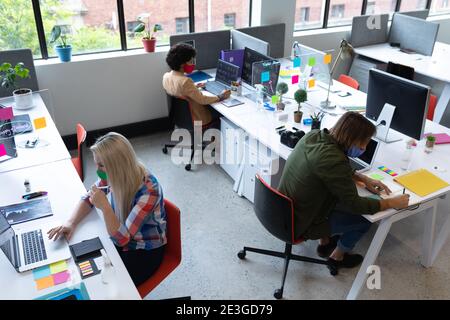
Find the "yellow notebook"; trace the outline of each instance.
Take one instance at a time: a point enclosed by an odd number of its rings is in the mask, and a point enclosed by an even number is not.
[[[426,196],[450,185],[446,182],[425,169],[420,169],[397,177],[394,180],[403,186],[410,191],[422,197]]]

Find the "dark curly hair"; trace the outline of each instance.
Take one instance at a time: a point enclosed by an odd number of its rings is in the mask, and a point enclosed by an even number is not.
[[[171,47],[166,57],[166,61],[170,68],[177,71],[180,70],[182,64],[187,62],[196,56],[196,51],[194,47],[188,44],[183,43],[179,43]]]

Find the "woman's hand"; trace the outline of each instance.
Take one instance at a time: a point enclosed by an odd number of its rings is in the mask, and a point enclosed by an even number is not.
[[[369,178],[370,177],[365,177],[363,181],[366,186],[367,189],[372,192],[376,194],[380,194],[381,191],[385,191],[388,196],[392,191],[384,184],[381,181]]]
[[[64,224],[64,225],[52,228],[47,233],[50,240],[53,238],[54,241],[58,240],[61,236],[65,236],[68,242],[69,241],[75,229],[75,226],[71,223],[68,222]]]
[[[97,186],[93,185],[90,190],[88,194],[89,194],[89,199],[92,205],[93,205],[97,208],[103,211],[110,206],[110,205],[107,198],[105,194],[101,189],[97,188]]]

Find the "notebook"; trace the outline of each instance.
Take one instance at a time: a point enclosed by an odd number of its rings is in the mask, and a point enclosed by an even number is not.
[[[410,191],[422,197],[424,197],[437,191],[444,188],[450,186],[447,182],[441,179],[427,170],[425,169],[421,169],[396,177],[394,180]]]
[[[445,133],[441,133],[439,134],[433,134],[436,138],[436,140],[435,144],[446,144],[450,143],[450,136]],[[432,134],[432,133],[428,133],[424,135],[424,137],[428,137],[427,136]]]

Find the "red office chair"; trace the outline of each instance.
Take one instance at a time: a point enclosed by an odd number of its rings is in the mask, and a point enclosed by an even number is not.
[[[164,203],[167,219],[167,229],[166,233],[167,237],[167,242],[164,255],[163,260],[157,271],[148,279],[136,288],[143,299],[147,295],[160,283],[181,263],[181,239],[180,216],[180,210],[173,204],[165,198]]]
[[[77,157],[74,157],[71,159],[74,166],[81,180],[84,181],[84,177],[83,158],[83,145],[85,142],[87,135],[87,133],[84,127],[79,123],[77,125],[77,145],[78,153]]]
[[[282,194],[278,191],[271,187],[258,175],[256,175],[255,184],[254,209],[257,217],[262,224],[272,235],[285,243],[285,252],[278,252],[269,250],[245,247],[238,254],[239,259],[244,259],[246,255],[246,251],[282,258],[285,260],[281,286],[282,287],[274,291],[274,296],[277,300],[282,298],[289,262],[290,259],[318,264],[327,265],[330,271],[331,275],[335,275],[339,272],[336,267],[324,260],[300,256],[292,254],[292,245],[301,243],[305,241],[301,236],[295,234],[294,225],[294,207],[292,199]]]
[[[436,96],[432,94],[430,96],[428,111],[427,115],[427,119],[433,121],[435,109],[437,105],[437,96]]]
[[[338,81],[357,90],[359,90],[360,85],[359,85],[358,81],[349,76],[342,74],[341,74],[338,79]]]

